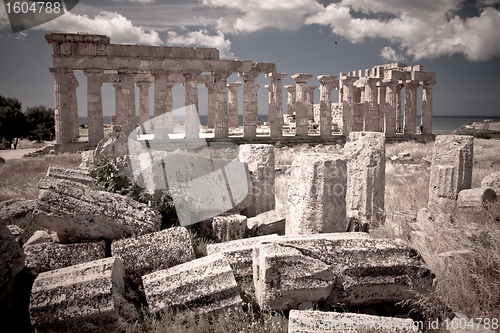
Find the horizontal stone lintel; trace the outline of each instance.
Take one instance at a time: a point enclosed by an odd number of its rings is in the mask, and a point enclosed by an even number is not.
[[[75,56],[53,55],[53,68],[66,68],[74,70],[81,70],[89,68],[97,68],[105,70],[130,69],[141,70],[151,70],[155,69],[162,70],[196,70],[204,72],[211,72],[217,70],[229,71],[234,73],[247,72],[256,72],[266,74],[276,70],[275,64],[271,63],[254,63],[244,60],[228,60],[206,59],[167,59],[149,58],[127,57],[99,56]]]

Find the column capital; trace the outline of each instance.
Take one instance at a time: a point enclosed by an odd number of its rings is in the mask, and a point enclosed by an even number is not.
[[[404,87],[413,88],[418,88],[416,87],[420,86],[420,82],[419,81],[411,80],[407,80],[403,81],[403,83]]]
[[[213,89],[215,86],[215,82],[207,82],[206,84],[205,82],[205,87],[208,89]]]
[[[147,89],[151,86],[151,82],[147,81],[140,81],[136,83],[139,88],[143,88]]]
[[[291,77],[297,82],[295,83],[307,83],[308,80],[314,76],[312,74],[298,73],[299,74],[295,74]]]
[[[265,75],[266,77],[267,78],[271,80],[281,80],[288,75],[285,73],[270,72]]]
[[[171,72],[167,70],[159,69],[153,69],[152,71],[151,69],[151,74],[155,79],[161,77],[168,77],[169,74],[171,74]]]
[[[239,81],[235,83],[228,83],[227,86],[229,90],[236,90],[241,86],[242,82]]]
[[[201,75],[202,71],[194,70],[182,70],[182,74],[186,79],[186,81],[193,81],[198,79],[199,75]]]
[[[434,81],[421,81],[420,84],[424,89],[429,89],[433,88],[433,86],[438,82]]]
[[[284,86],[287,90],[289,93],[293,93],[296,92],[296,85],[287,85],[285,86]]]
[[[337,78],[337,76],[329,75],[321,75],[317,77],[317,78],[321,84],[325,85],[335,83],[333,82],[338,81]]]
[[[216,70],[212,71],[212,76],[213,76],[216,81],[218,79],[216,78],[222,79],[226,79],[234,72],[229,71],[219,70]]]
[[[66,76],[69,78],[70,75],[73,74],[73,70],[69,68],[49,68],[49,72],[56,77],[57,76]]]
[[[241,72],[237,74],[239,75],[238,76],[244,80],[244,82],[251,81],[253,81],[261,74],[257,72]]]

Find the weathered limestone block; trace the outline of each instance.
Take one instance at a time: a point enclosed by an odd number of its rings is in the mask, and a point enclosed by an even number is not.
[[[251,229],[256,228],[257,231],[263,235],[276,234],[285,235],[285,228],[287,208],[286,206],[281,207],[283,208],[273,210],[266,212],[260,214],[247,220],[247,228],[251,230]]]
[[[13,220],[23,217],[32,212],[35,206],[35,200],[27,200],[23,198],[16,198],[0,202],[0,216],[4,221],[6,223]]]
[[[50,242],[59,242],[59,240],[57,234],[53,232],[44,230],[37,230],[26,242],[23,246],[24,247],[25,246],[43,243]]]
[[[206,220],[201,223],[201,233],[206,236],[211,237],[219,241],[227,241],[236,237],[240,237],[244,234],[247,229],[247,217],[243,215],[235,214],[224,216],[216,216],[210,219]]]
[[[429,205],[441,205],[454,204],[458,194],[462,189],[471,189],[474,139],[472,136],[454,135],[440,135],[436,137],[434,146],[432,163],[430,172],[429,191]]]
[[[119,258],[111,257],[42,273],[38,276],[33,284],[30,303],[30,315],[32,324],[38,332],[51,331],[49,330],[78,332],[94,330],[103,331],[114,331],[119,309],[119,300],[124,291],[124,273],[123,266]]]
[[[500,172],[495,172],[483,178],[482,182],[481,183],[481,187],[486,188],[490,188],[496,192],[497,196],[499,196],[500,194]]]
[[[427,293],[433,289],[434,275],[429,269],[418,252],[399,239],[374,239],[365,233],[334,233],[308,236],[283,237],[261,242],[255,245],[253,255],[253,269],[256,297],[261,307],[276,310],[286,310],[295,308],[304,301],[317,302],[323,300],[333,306],[340,304],[351,306],[395,302],[410,298],[414,295],[410,290]],[[304,290],[308,287],[310,292],[304,297]],[[305,287],[301,281],[308,281]]]
[[[242,302],[234,275],[228,262],[221,253],[198,259],[163,270],[146,275],[142,277],[147,303],[152,314],[165,309],[171,309],[185,314],[187,311],[197,314],[206,314],[227,309],[241,309]]]
[[[345,190],[347,185],[346,164],[344,157],[340,155],[314,155],[302,154],[295,158],[292,165],[292,176],[288,183],[287,211],[285,233],[287,235],[315,234],[320,233],[342,232],[346,231],[346,194]]]
[[[351,313],[326,312],[320,311],[307,311],[291,310],[289,314],[289,319],[288,332],[315,333],[319,331],[324,332],[351,333],[364,332],[399,333],[412,332],[416,333],[423,330],[423,322],[414,321],[411,319],[406,319],[390,317],[383,317],[363,314]]]
[[[6,283],[11,279],[17,275],[25,266],[25,256],[21,248],[10,231],[4,223],[0,217],[0,262],[2,263],[0,266],[0,287]]]
[[[296,248],[289,246],[281,246],[273,243],[256,245],[253,252],[254,272],[254,281],[257,301],[262,308],[276,310],[283,310],[295,308],[301,303],[306,302],[317,302],[326,300],[332,291],[335,280],[335,276],[331,271],[330,266],[319,260],[303,254]]]
[[[159,230],[162,218],[160,213],[146,205],[137,202],[130,198],[116,194],[95,190],[83,184],[62,179],[56,179],[49,177],[44,177],[39,184],[40,192],[33,216],[35,223],[54,231],[58,234],[60,241],[66,243],[93,240],[103,238],[109,241],[129,237],[135,234],[143,234]]]
[[[81,183],[85,185],[91,184],[93,180],[88,171],[88,170],[81,168],[77,168],[65,167],[51,164],[48,169],[46,176],[55,178],[60,179],[64,179]]]
[[[376,132],[353,132],[349,134],[349,140],[345,145],[343,151],[347,161],[347,167],[348,181],[346,195],[346,199],[348,226],[348,231],[367,231],[370,223],[375,223],[383,218],[384,213],[385,189],[385,134]]]
[[[48,242],[23,246],[26,257],[26,266],[35,277],[44,272],[92,261],[102,259],[106,257],[106,245],[104,241],[93,243],[60,244],[52,242]]]
[[[243,210],[242,214],[248,217],[253,217],[264,212],[275,209],[275,169],[274,171],[275,161],[274,148],[272,145],[260,144],[245,144],[239,146],[239,160],[247,163],[250,174],[251,182],[251,198],[252,204]]]
[[[22,246],[21,241],[21,237],[24,233],[24,230],[18,226],[16,225],[7,225],[7,227],[11,233],[14,237],[17,243],[21,246]]]
[[[497,194],[493,189],[481,187],[481,188],[470,189],[462,190],[458,193],[457,207],[464,208],[486,208],[487,204],[497,200]]]
[[[233,271],[235,278],[251,277],[253,276],[252,255],[254,245],[262,241],[271,240],[277,237],[277,235],[267,235],[263,236],[241,239],[227,242],[211,244],[207,244],[207,251],[208,255],[222,253],[229,263]]]
[[[140,282],[141,276],[187,262],[195,259],[194,251],[189,233],[185,227],[175,227],[133,238],[128,238],[112,242],[111,249],[112,256],[120,258],[124,265],[126,275],[130,277],[135,282]]]

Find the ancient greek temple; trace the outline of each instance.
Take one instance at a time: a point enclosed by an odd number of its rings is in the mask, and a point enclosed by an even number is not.
[[[287,113],[283,115],[283,79],[288,74],[277,72],[275,64],[240,60],[223,60],[219,58],[219,49],[210,48],[130,45],[111,44],[109,37],[102,35],[53,33],[44,37],[53,46],[53,67],[49,69],[55,79],[55,103],[56,147],[58,151],[78,150],[82,144],[78,144],[79,130],[76,87],[80,84],[74,74],[74,70],[82,70],[87,79],[88,145],[95,145],[104,137],[103,126],[102,85],[109,83],[115,87],[115,113],[112,117],[113,128],[130,134],[138,126],[136,119],[135,84],[139,89],[139,126],[150,120],[149,87],[154,85],[154,117],[172,114],[172,89],[177,82],[184,86],[186,106],[194,105],[198,111],[198,85],[203,84],[208,90],[207,113],[207,126],[213,134],[207,141],[260,142],[333,142],[344,139],[351,131],[372,131],[385,132],[387,139],[407,138],[432,140],[432,89],[435,83],[435,72],[423,72],[422,67],[396,63],[377,66],[371,69],[340,73],[339,77],[331,75],[318,75],[320,98],[319,103],[314,104],[314,92],[318,87],[306,84],[312,75],[303,73],[292,75],[296,85],[284,86],[288,93]],[[266,87],[269,91],[267,133],[259,132],[258,99],[256,79],[261,74],[270,80]],[[173,132],[173,117],[165,117],[170,121],[154,129],[154,136],[160,138]],[[419,86],[423,88],[421,108],[421,123],[417,124],[417,90]],[[235,134],[230,132],[230,128],[238,127],[238,114],[243,114],[243,130]],[[228,76],[236,72],[243,82],[227,83]],[[186,138],[199,135],[198,127],[191,131],[186,123]],[[238,110],[238,89],[243,89],[243,110]],[[337,89],[340,103],[332,103],[332,91]],[[402,114],[402,91],[404,87],[404,113]]]

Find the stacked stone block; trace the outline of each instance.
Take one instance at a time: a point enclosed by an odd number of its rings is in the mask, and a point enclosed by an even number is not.
[[[288,184],[287,211],[285,235],[293,235],[314,234],[319,233],[342,232],[346,230],[346,205],[347,167],[344,157],[340,155],[314,155],[304,154],[296,157],[292,165],[292,177]]]

